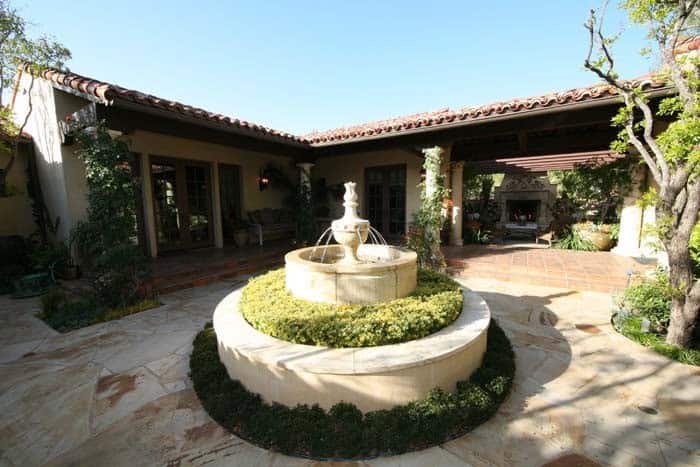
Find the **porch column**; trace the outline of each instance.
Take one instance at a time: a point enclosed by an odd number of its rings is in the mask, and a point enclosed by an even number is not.
[[[219,163],[215,160],[212,164],[212,198],[213,220],[214,242],[216,248],[223,248],[224,244],[222,221],[219,174]]]
[[[632,256],[636,257],[641,255],[640,245],[641,241],[644,209],[637,204],[643,193],[646,171],[646,167],[637,167],[632,174],[632,185],[628,194],[624,197],[622,209],[620,217],[620,228],[617,246],[611,252],[624,256]]]
[[[452,162],[451,173],[451,197],[452,205],[451,226],[449,240],[449,244],[453,246],[463,246],[463,240],[462,230],[463,222],[463,185],[464,161]]]
[[[140,156],[141,191],[142,195],[145,237],[147,250],[148,255],[153,258],[157,257],[157,241],[153,202],[150,155],[145,153]]]

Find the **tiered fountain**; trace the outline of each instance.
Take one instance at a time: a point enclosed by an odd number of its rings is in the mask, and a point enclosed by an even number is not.
[[[359,218],[357,213],[358,201],[354,182],[347,182],[345,186],[344,204],[345,212],[343,217],[332,222],[330,230],[338,245],[321,244],[328,231],[321,235],[316,246],[295,250],[285,256],[287,289],[296,297],[316,302],[331,303],[367,304],[389,301],[409,295],[416,288],[417,264],[416,252],[386,245],[381,235],[370,226],[369,221]],[[375,243],[365,243],[369,236]]]
[[[424,338],[393,345],[353,348],[330,348],[296,344],[274,338],[255,330],[238,311],[241,289],[228,295],[216,308],[213,321],[219,345],[219,355],[231,378],[240,380],[248,389],[260,394],[265,400],[292,406],[299,404],[317,404],[326,409],[341,401],[352,403],[363,411],[385,409],[424,397],[432,388],[439,387],[448,391],[454,390],[457,381],[464,379],[480,366],[485,351],[490,314],[488,307],[481,297],[463,288],[464,302],[462,313],[452,324]],[[369,304],[389,301],[409,295],[416,287],[417,269],[415,252],[386,244],[368,222],[357,215],[358,199],[353,182],[345,183],[344,216],[333,222],[330,231],[338,244],[323,243],[324,232],[316,246],[292,251],[286,255],[286,287],[293,296],[313,302],[340,304]],[[369,237],[374,243],[365,243]]]

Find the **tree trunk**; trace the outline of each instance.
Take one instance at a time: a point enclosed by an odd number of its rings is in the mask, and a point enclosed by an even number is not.
[[[694,331],[697,324],[700,307],[700,283],[693,283],[693,278],[690,255],[688,247],[689,241],[689,236],[676,232],[671,238],[666,247],[669,258],[669,281],[674,291],[671,307],[671,317],[666,341],[671,344],[686,348],[690,347],[693,342]]]

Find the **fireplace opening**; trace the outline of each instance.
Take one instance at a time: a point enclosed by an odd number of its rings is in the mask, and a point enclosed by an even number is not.
[[[540,200],[507,200],[507,206],[506,204],[508,221],[513,222],[536,222],[538,214],[538,209],[540,204]]]

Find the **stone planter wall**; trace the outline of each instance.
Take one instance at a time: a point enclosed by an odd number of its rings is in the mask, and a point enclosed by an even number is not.
[[[260,394],[267,402],[277,402],[289,406],[300,404],[317,404],[326,409],[341,401],[350,402],[363,411],[385,409],[424,397],[434,386],[449,391],[455,390],[457,382],[468,378],[481,364],[486,349],[490,312],[483,298],[464,288],[464,308],[459,318],[449,326],[436,333],[424,338],[400,344],[373,347],[336,349],[289,343],[261,333],[250,326],[238,311],[240,290],[230,294],[217,306],[213,319],[219,346],[219,355],[231,378],[239,380],[250,390]]]

